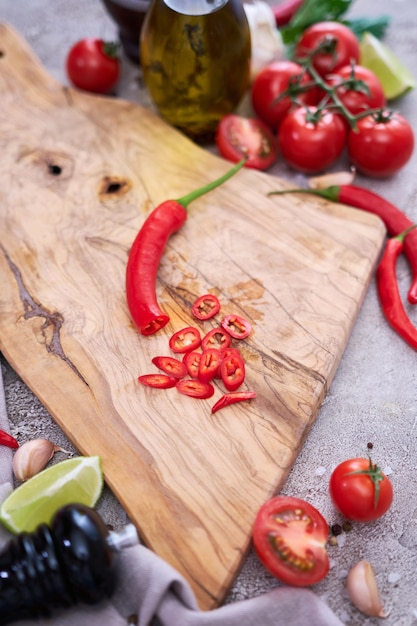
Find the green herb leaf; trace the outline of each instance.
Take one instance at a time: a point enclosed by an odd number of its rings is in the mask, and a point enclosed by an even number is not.
[[[391,20],[391,17],[387,15],[383,15],[378,17],[372,18],[362,17],[364,18],[355,18],[348,20],[342,22],[353,31],[360,40],[365,32],[369,32],[377,38],[381,39],[384,37]]]
[[[312,24],[323,21],[340,21],[340,18],[345,14],[352,4],[353,0],[306,0],[294,16],[287,27],[281,29],[283,40],[285,44],[294,43],[299,36],[306,28]]]
[[[348,26],[360,40],[364,32],[369,32],[379,39],[383,38],[389,25],[391,20],[390,16],[384,15],[375,18],[365,17],[346,19],[345,15],[352,5],[353,0],[306,0],[286,27],[282,28],[281,32],[284,44],[289,45],[294,44],[306,28],[311,25],[323,21],[338,21]]]

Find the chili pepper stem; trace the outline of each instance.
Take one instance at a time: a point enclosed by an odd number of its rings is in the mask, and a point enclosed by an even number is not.
[[[244,166],[247,160],[247,157],[245,157],[223,175],[215,180],[210,182],[204,186],[197,189],[180,198],[175,200],[176,202],[180,204],[185,208],[193,201],[209,192],[214,189],[218,187],[228,180]]]
[[[298,193],[311,194],[325,198],[333,201],[337,201],[338,195],[340,189],[339,186],[330,186],[323,189],[310,189],[298,188],[288,189],[277,191],[272,191],[267,193],[268,196],[275,195],[283,195],[289,193]]]
[[[417,227],[417,224],[412,224],[412,225],[397,235],[391,238],[401,241],[399,242],[403,242],[405,238],[409,232]]]

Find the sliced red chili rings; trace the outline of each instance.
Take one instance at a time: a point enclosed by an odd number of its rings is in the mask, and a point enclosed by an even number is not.
[[[224,317],[221,322],[221,325],[224,330],[234,338],[238,339],[242,339],[247,338],[250,334],[252,330],[252,326],[247,320],[242,317],[238,315],[231,314]]]
[[[154,374],[145,374],[138,377],[138,381],[147,386],[155,388],[164,389],[175,387],[179,379],[163,374],[156,373]]]
[[[220,327],[211,330],[202,338],[201,342],[201,346],[204,351],[210,348],[224,349],[230,346],[231,340],[231,336],[225,330]]]
[[[172,335],[169,341],[169,346],[173,352],[180,353],[185,353],[194,350],[200,346],[201,342],[201,336],[199,330],[194,327],[190,326],[182,329],[183,330],[178,331]]]
[[[225,387],[229,391],[234,391],[238,389],[245,379],[245,364],[242,357],[238,351],[232,351],[225,356],[221,362],[220,369],[220,375]]]
[[[185,353],[183,361],[186,366],[187,370],[189,376],[193,378],[198,378],[199,365],[202,353],[194,350],[189,352]]]
[[[169,356],[157,356],[152,359],[152,363],[161,370],[167,374],[175,378],[183,378],[187,373],[187,367],[185,363],[173,357]]]
[[[185,379],[177,381],[176,386],[177,390],[181,393],[194,398],[204,399],[208,399],[214,395],[214,389],[213,385],[208,382],[203,382],[198,380],[192,379]]]
[[[174,333],[169,340],[169,347],[175,353],[183,355],[181,359],[171,356],[155,356],[151,362],[162,372],[151,374],[146,374],[138,377],[139,382],[148,386],[163,389],[176,388],[178,392],[193,398],[204,399],[212,398],[216,390],[212,382],[215,378],[219,381],[215,386],[224,386],[226,391],[212,407],[212,414],[232,404],[255,398],[256,392],[248,390],[238,390],[246,380],[245,361],[241,352],[230,344],[233,339],[245,339],[252,331],[250,323],[239,315],[228,315],[222,318],[221,326],[215,327],[202,336],[199,329],[193,326],[188,326]],[[211,294],[205,294],[194,301],[192,312],[196,318],[204,321],[212,318],[221,310],[218,298]]]
[[[210,319],[216,315],[220,310],[220,303],[218,299],[215,295],[211,294],[204,294],[198,298],[193,304],[191,309],[192,313],[197,319],[202,320],[206,320]]]
[[[257,395],[255,391],[237,391],[229,393],[222,395],[217,402],[213,406],[211,410],[212,414],[216,413],[217,411],[230,405],[236,403],[253,399]]]
[[[210,348],[202,352],[199,362],[198,375],[198,379],[203,382],[210,382],[217,374],[221,365],[223,357],[222,352],[218,349],[214,348]]]

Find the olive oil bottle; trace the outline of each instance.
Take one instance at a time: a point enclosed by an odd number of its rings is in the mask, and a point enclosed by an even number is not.
[[[168,122],[196,140],[209,139],[214,132],[221,118],[235,110],[249,87],[251,50],[250,30],[242,2],[238,0],[153,0],[142,26],[140,56],[144,80],[151,98],[161,116]]]

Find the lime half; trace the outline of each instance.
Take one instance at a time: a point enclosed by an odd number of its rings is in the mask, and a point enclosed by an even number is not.
[[[57,463],[39,473],[23,483],[10,494],[0,507],[0,521],[11,531],[15,533],[24,531],[31,532],[41,523],[49,524],[51,519],[58,509],[67,504],[80,503],[92,507],[96,504],[101,494],[104,482],[100,456],[80,456]]]
[[[380,81],[387,100],[395,99],[403,95],[410,90],[416,88],[416,81],[414,77],[398,57],[395,56],[391,50],[371,33],[365,33],[360,43],[360,64],[373,71]]]

